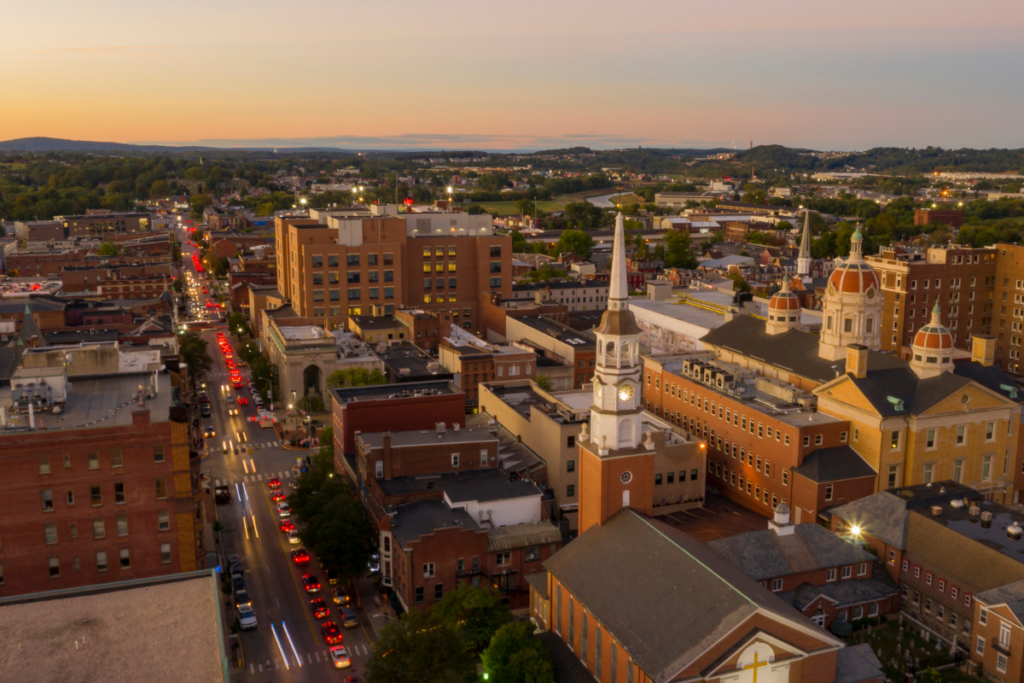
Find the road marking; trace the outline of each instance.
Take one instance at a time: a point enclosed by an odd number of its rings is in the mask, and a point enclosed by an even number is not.
[[[255,672],[255,665],[252,663],[250,663],[250,674],[254,674]]]
[[[321,662],[319,652],[316,652],[315,655],[317,662]]]
[[[282,607],[280,605],[280,603],[279,598],[275,598],[275,599],[277,603],[278,608]]]
[[[261,662],[258,666],[258,669],[261,674],[263,671],[263,665]],[[269,661],[268,664],[269,666]]]
[[[312,662],[312,657],[308,652],[307,654],[307,663],[311,664]],[[318,660],[319,662],[319,658],[317,658]]]
[[[243,481],[247,483],[250,483],[250,478],[247,474],[243,477]]]
[[[256,476],[256,480],[259,482],[262,482],[262,474],[257,474]]]
[[[215,482],[215,487],[220,487],[222,484],[222,480],[218,479],[216,479]]]

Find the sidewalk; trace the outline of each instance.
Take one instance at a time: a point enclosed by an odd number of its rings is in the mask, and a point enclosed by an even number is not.
[[[382,629],[397,618],[393,609],[382,593],[375,587],[372,578],[366,577],[356,581],[356,588],[359,594],[360,605],[365,617],[363,626],[368,639],[372,642],[376,642]]]

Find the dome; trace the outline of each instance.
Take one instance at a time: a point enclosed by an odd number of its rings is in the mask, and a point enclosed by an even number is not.
[[[913,346],[928,350],[952,349],[954,345],[952,336],[949,330],[941,324],[940,317],[940,310],[937,303],[932,310],[932,316],[930,322],[919,330],[914,337]]]
[[[865,262],[846,262],[837,267],[829,277],[829,290],[831,294],[833,286],[836,293],[843,293],[866,294],[870,296],[877,295],[879,288],[879,283],[877,275],[872,267]]]
[[[799,311],[801,306],[799,298],[789,290],[789,282],[788,277],[784,277],[781,290],[771,297],[768,306],[769,310],[780,311]]]

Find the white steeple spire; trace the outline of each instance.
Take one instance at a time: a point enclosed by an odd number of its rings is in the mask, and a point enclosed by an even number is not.
[[[810,211],[806,209],[804,225],[797,265],[797,275],[803,282],[810,282],[810,266],[811,262],[810,247],[810,232],[809,217]]]
[[[628,307],[628,286],[625,253],[624,222],[623,216],[620,211],[616,216],[612,260],[612,266],[609,293],[609,310],[620,310]]]

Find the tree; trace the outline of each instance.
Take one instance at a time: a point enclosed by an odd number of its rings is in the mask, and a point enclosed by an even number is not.
[[[114,257],[118,255],[119,251],[116,244],[109,242],[102,242],[97,251],[97,255]]]
[[[513,253],[523,253],[527,251],[528,245],[527,239],[517,230],[513,230],[510,235],[512,239],[512,249]]]
[[[555,247],[556,252],[571,252],[586,260],[590,258],[594,244],[593,238],[588,234],[582,231],[570,229],[563,231]]]
[[[156,180],[151,185],[148,191],[149,197],[165,197],[171,195],[171,188],[167,181],[163,180]]]
[[[473,683],[477,680],[476,667],[477,659],[453,625],[441,621],[433,610],[426,612],[413,610],[385,627],[375,645],[368,669],[368,683],[406,683],[410,682],[437,683]]]
[[[458,627],[463,637],[474,651],[481,651],[501,627],[511,621],[512,617],[507,604],[502,603],[500,592],[490,587],[473,588],[468,582],[463,582],[445,596],[433,609],[443,622]]]
[[[489,683],[554,683],[554,671],[550,653],[543,643],[534,635],[535,627],[531,621],[519,621],[504,626],[495,633],[488,647],[482,654],[482,661]]]
[[[697,268],[697,260],[691,249],[691,242],[688,234],[679,232],[672,230],[666,232],[664,239],[665,245],[665,266],[670,267],[692,269]]]
[[[360,367],[354,367],[337,370],[328,375],[326,382],[328,389],[332,389],[340,387],[348,387],[365,386],[387,384],[386,378],[379,369],[370,370]]]
[[[535,283],[544,282],[554,279],[566,277],[566,273],[563,269],[556,268],[549,264],[544,264],[537,269],[529,271],[522,277],[522,282]]]
[[[751,290],[749,283],[740,275],[738,273],[727,276],[734,281],[734,291],[743,292],[750,292]]]
[[[549,392],[554,389],[553,383],[551,379],[548,375],[542,373],[537,376],[536,381],[537,386],[543,390]]]
[[[195,380],[199,378],[212,368],[213,362],[207,351],[208,342],[195,332],[190,331],[181,336],[179,343],[179,354]]]
[[[251,329],[244,315],[240,312],[236,311],[229,316],[227,320],[227,324],[230,332],[237,337],[241,338],[247,335],[251,335]]]

